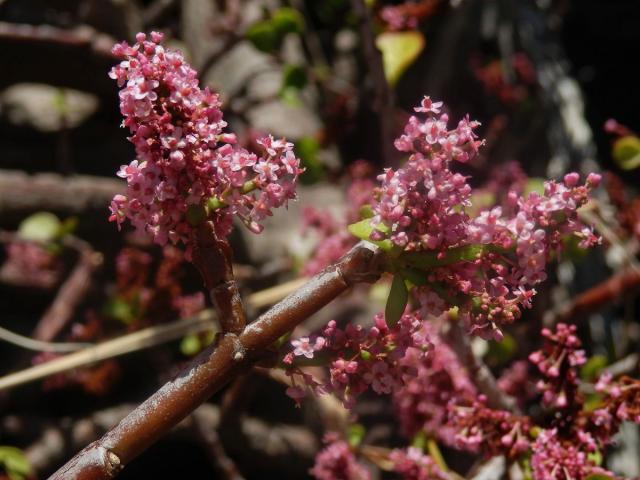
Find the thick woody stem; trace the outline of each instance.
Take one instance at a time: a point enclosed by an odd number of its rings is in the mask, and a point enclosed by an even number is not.
[[[200,224],[195,231],[193,254],[193,263],[199,270],[216,311],[223,333],[240,334],[246,325],[246,316],[233,271],[233,252],[226,238],[218,238],[212,223],[207,221]]]
[[[120,469],[154,443],[214,393],[239,374],[247,370],[275,341],[356,283],[375,281],[381,274],[381,252],[374,247],[358,244],[335,264],[313,277],[297,291],[277,304],[244,329],[240,335],[228,333],[193,360],[176,378],[166,384],[99,440],[89,445],[49,478],[52,480],[97,480],[114,478]]]

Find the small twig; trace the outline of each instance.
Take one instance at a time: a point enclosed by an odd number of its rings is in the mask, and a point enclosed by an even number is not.
[[[69,237],[64,240],[65,245],[79,251],[79,257],[76,265],[67,279],[60,288],[55,299],[39,321],[32,335],[34,339],[46,342],[53,340],[67,325],[72,318],[77,306],[81,303],[92,286],[91,277],[102,264],[103,259],[101,254],[94,251],[88,243],[76,237]]]
[[[448,322],[448,330],[441,335],[444,341],[453,349],[461,363],[465,366],[472,381],[481,393],[485,395],[487,399],[487,404],[490,408],[504,410],[514,413],[519,413],[519,409],[515,400],[499,388],[495,378],[490,370],[484,362],[474,354],[468,337],[460,324],[457,320],[452,320]]]
[[[346,434],[349,421],[350,413],[334,395],[307,396],[307,400],[313,401],[316,408],[316,412],[319,416],[324,427],[325,431],[341,432]],[[270,368],[254,367],[255,371],[287,387],[293,386],[292,378],[285,374],[283,370],[274,368]]]
[[[602,282],[575,297],[570,303],[562,308],[557,313],[552,313],[549,323],[566,322],[573,323],[579,321],[579,317],[594,313],[625,295],[640,287],[640,272],[632,268],[614,275]]]
[[[227,454],[216,429],[210,427],[206,421],[202,412],[197,409],[191,414],[193,421],[193,425],[198,437],[206,449],[215,469],[228,480],[244,480],[235,463]]]
[[[22,220],[28,214],[43,210],[69,214],[77,214],[85,212],[104,212],[105,206],[110,202],[114,195],[123,192],[123,186],[121,182],[114,179],[80,175],[68,177],[46,173],[30,175],[20,171],[0,170],[0,218],[5,219],[9,217]]]
[[[83,349],[92,345],[90,343],[70,342],[48,342],[36,340],[25,336],[20,335],[4,328],[0,326],[0,339],[17,346],[23,348],[36,351],[45,352],[67,353]]]
[[[0,378],[0,391],[11,388],[100,361],[163,344],[181,337],[187,334],[200,332],[215,329],[213,310],[205,310],[197,317],[151,327],[107,341],[66,356],[10,374]],[[300,288],[300,280],[294,281],[263,290],[248,296],[248,303],[252,308],[259,309],[272,304]]]
[[[208,311],[201,316],[157,326],[152,327],[99,344],[26,369],[0,378],[0,391],[47,377],[59,373],[117,356],[147,348],[173,340],[191,332],[198,332],[212,328],[212,312]]]
[[[387,82],[384,70],[381,51],[376,47],[371,15],[364,0],[351,0],[351,4],[359,24],[361,40],[366,63],[369,68],[374,87],[373,98],[373,107],[378,117],[380,132],[380,137],[382,141],[383,162],[385,166],[393,166],[394,151],[393,140],[395,133],[394,128],[393,93]]]
[[[200,272],[215,308],[222,332],[227,333],[240,334],[246,325],[246,316],[236,281],[233,272],[233,252],[227,238],[218,238],[212,222],[207,221],[201,223],[196,230],[193,245],[193,263]]]
[[[55,418],[55,423],[46,418],[20,418],[5,416],[0,424],[0,429],[6,434],[24,436],[26,432],[40,432],[35,442],[25,449],[25,455],[36,472],[41,473],[48,471],[63,460],[66,456],[98,438],[121,421],[136,406],[132,404],[123,404],[96,411],[85,417],[79,418]],[[269,461],[274,471],[285,471],[302,474],[317,450],[317,443],[314,435],[306,428],[287,425],[271,425],[257,418],[245,417],[239,427],[245,433],[235,432],[228,432],[229,449],[233,448],[234,457],[249,471],[256,472]],[[171,435],[178,437],[187,436],[192,439],[193,427],[196,421],[204,431],[215,431],[219,425],[220,413],[218,406],[210,404],[203,404],[188,418],[173,429]],[[252,442],[241,444],[241,440],[247,432],[252,435]]]
[[[639,274],[640,274],[640,264],[633,253],[629,249],[610,226],[592,210],[586,208],[582,208],[578,212],[580,219],[594,226],[599,233],[613,246],[620,248],[624,256],[628,266]]]
[[[380,278],[382,253],[370,244],[359,243],[336,263],[312,278],[300,289],[283,300],[246,327],[240,335],[226,334],[195,358],[174,380],[167,383],[103,437],[80,452],[50,478],[56,480],[73,478],[79,480],[94,480],[114,478],[122,468],[158,440],[199,405],[234,378],[252,366],[276,340],[354,285],[361,282],[372,282]]]
[[[635,371],[640,367],[640,353],[632,353],[621,359],[611,364],[604,368],[604,372],[608,373],[615,377],[626,374],[628,375],[633,373]]]

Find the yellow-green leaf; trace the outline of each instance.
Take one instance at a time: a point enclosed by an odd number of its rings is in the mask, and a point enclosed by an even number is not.
[[[0,469],[3,469],[8,475],[11,480],[22,480],[28,477],[31,473],[31,467],[25,455],[20,449],[9,446],[0,446]]]
[[[640,167],[640,139],[636,136],[631,135],[620,138],[614,142],[612,155],[615,161],[620,168],[624,170],[632,170]]]
[[[58,218],[53,214],[48,212],[38,212],[28,217],[20,223],[18,230],[18,235],[22,238],[26,240],[41,242],[46,242],[54,240],[59,234],[63,225]]]
[[[424,37],[420,32],[414,31],[407,31],[405,32],[385,32],[378,35],[376,39],[376,44],[379,50],[381,51],[385,76],[390,85],[394,86],[403,74],[414,62],[425,47],[425,41]]]

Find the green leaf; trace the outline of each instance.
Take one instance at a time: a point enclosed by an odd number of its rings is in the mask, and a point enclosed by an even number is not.
[[[581,379],[589,382],[595,380],[599,374],[608,364],[607,357],[603,355],[598,354],[593,356],[581,367],[580,371],[580,375]]]
[[[383,66],[386,79],[391,86],[395,86],[398,81],[405,71],[412,65],[424,48],[425,44],[424,36],[420,32],[414,31],[408,31],[404,32],[385,32],[378,35],[376,39],[376,45],[382,54]]]
[[[422,286],[427,284],[427,280],[425,272],[421,270],[413,269],[403,269],[401,273],[403,277],[407,280],[413,285],[418,286]]]
[[[612,154],[617,165],[624,170],[632,170],[640,167],[640,139],[636,136],[631,135],[620,138],[614,142]]]
[[[518,348],[517,343],[511,334],[505,333],[503,338],[500,342],[492,341],[489,342],[489,347],[487,355],[488,357],[488,363],[491,365],[501,365],[506,363],[513,358]]]
[[[133,323],[136,319],[136,315],[134,307],[128,302],[120,298],[116,297],[108,301],[104,306],[102,310],[103,314],[127,325]]]
[[[294,108],[299,108],[302,104],[299,93],[300,93],[298,89],[293,87],[284,87],[279,91],[279,96],[283,103],[288,106]]]
[[[179,347],[182,354],[186,356],[193,356],[200,352],[202,345],[198,334],[189,334],[184,337],[181,341]]]
[[[282,36],[288,33],[296,33],[300,34],[304,32],[305,28],[305,24],[304,19],[300,12],[292,8],[284,7],[277,10],[273,13],[271,21],[276,31]]]
[[[596,450],[596,451],[588,453],[587,455],[587,459],[594,464],[598,466],[602,465],[603,457],[600,451]]]
[[[246,31],[246,38],[259,50],[268,53],[272,53],[280,47],[281,40],[281,36],[273,24],[270,20],[264,20],[254,24]]]
[[[360,424],[354,424],[348,427],[347,436],[349,445],[353,448],[357,448],[362,442],[366,433],[366,430],[364,426]]]
[[[58,237],[62,227],[60,220],[54,215],[48,212],[38,212],[28,217],[19,224],[18,231],[18,235],[22,238],[26,240],[41,242],[48,242],[53,240]]]
[[[31,474],[31,467],[25,455],[20,449],[9,446],[0,446],[0,468],[5,470],[11,480],[24,480],[27,476]]]
[[[57,235],[58,237],[62,237],[73,234],[76,230],[79,222],[77,217],[69,217],[62,222]]]
[[[286,64],[283,68],[283,88],[292,87],[298,89],[304,88],[307,84],[307,74],[304,68],[298,65]]]
[[[583,412],[592,412],[597,409],[601,407],[603,403],[603,398],[601,394],[597,393],[589,393],[585,395],[583,407]]]
[[[360,217],[364,219],[369,219],[373,217],[374,215],[373,209],[371,205],[369,204],[365,204],[360,208],[359,213]]]
[[[401,317],[405,309],[408,302],[408,290],[403,277],[397,273],[393,279],[385,309],[385,321],[389,327],[393,327]]]
[[[527,197],[530,193],[535,192],[541,195],[545,194],[544,193],[544,179],[539,177],[532,177],[527,180],[523,193],[523,196]]]
[[[305,171],[300,178],[302,183],[307,185],[316,183],[324,178],[325,172],[324,166],[319,157],[320,147],[319,142],[313,137],[307,136],[299,139],[296,143],[296,152],[300,158],[305,169]]]
[[[488,246],[478,245],[469,245],[467,246],[457,247],[449,249],[443,254],[437,251],[409,252],[403,252],[400,256],[400,260],[404,261],[411,266],[423,269],[449,265],[463,261],[471,261],[475,260],[481,255],[491,250]]]
[[[383,250],[390,251],[393,247],[393,243],[388,239],[380,241],[375,241],[370,239],[370,236],[374,229],[371,223],[370,219],[365,219],[348,226],[348,231],[356,237],[376,245]],[[388,233],[389,230],[387,226],[380,224],[376,228],[384,233]]]
[[[610,476],[605,474],[591,474],[584,479],[587,480],[615,480],[615,477]]]

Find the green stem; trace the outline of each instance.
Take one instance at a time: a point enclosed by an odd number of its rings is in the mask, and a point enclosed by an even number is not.
[[[228,204],[226,204],[225,199],[229,196],[233,189],[229,189],[222,193],[220,197],[213,197],[209,198],[206,202],[206,207],[208,214],[209,212],[228,207]],[[239,190],[242,194],[246,194],[256,190],[258,186],[255,180],[249,180],[242,185]]]

